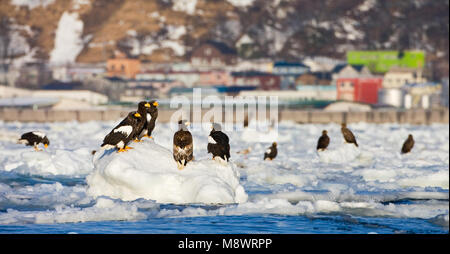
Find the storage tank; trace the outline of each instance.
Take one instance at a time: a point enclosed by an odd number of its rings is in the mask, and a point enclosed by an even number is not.
[[[390,105],[396,107],[402,107],[403,105],[404,92],[400,89],[394,88],[384,88],[379,90],[378,91],[378,103],[384,105]]]

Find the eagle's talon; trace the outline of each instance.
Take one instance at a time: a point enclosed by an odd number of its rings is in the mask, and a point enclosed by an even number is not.
[[[124,152],[127,150],[123,148],[120,148],[117,152],[117,153]]]

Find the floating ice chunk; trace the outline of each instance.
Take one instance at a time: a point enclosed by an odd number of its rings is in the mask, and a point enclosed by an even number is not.
[[[327,163],[345,163],[353,161],[360,156],[361,153],[358,147],[357,147],[353,144],[344,143],[344,144],[337,148],[332,150],[328,149],[324,151],[320,151],[319,150],[318,155],[321,161]]]
[[[94,206],[85,208],[71,207],[65,205],[57,206],[54,210],[40,211],[19,211],[12,209],[8,209],[6,213],[0,213],[0,224],[34,223],[39,224],[68,223],[94,221],[117,220],[132,220],[130,221],[145,219],[147,216],[143,213],[138,211],[138,208],[135,204],[126,202],[115,201],[104,198],[99,198]]]
[[[95,171],[86,178],[89,187],[87,193],[95,197],[103,195],[128,201],[141,198],[154,200],[160,203],[174,203],[178,204],[189,203],[223,204],[228,203],[239,203],[247,201],[247,195],[239,182],[239,173],[231,163],[224,165],[212,160],[203,160],[190,162],[183,170],[178,170],[171,151],[151,141],[147,141],[133,145],[134,149],[123,153],[117,153],[113,151],[99,151],[94,158]]]
[[[62,175],[79,176],[86,175],[92,171],[93,167],[92,163],[90,161],[90,154],[87,148],[82,148],[74,151],[68,150],[53,150],[48,149],[44,151],[26,151],[21,153],[19,157],[13,156],[4,163],[3,167],[5,171],[12,171],[23,174],[36,175]]]
[[[449,228],[449,215],[448,213],[446,214],[442,214],[430,219],[431,222],[437,225],[438,225]]]

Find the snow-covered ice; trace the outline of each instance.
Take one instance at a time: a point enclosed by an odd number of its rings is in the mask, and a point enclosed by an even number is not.
[[[192,203],[221,204],[246,202],[247,195],[239,182],[239,173],[231,163],[224,165],[211,159],[197,160],[188,163],[182,171],[178,169],[171,151],[149,140],[132,145],[134,149],[127,152],[121,153],[106,150],[96,153],[94,159],[95,171],[86,178],[89,187],[88,193],[94,196],[109,196],[127,201],[142,198],[156,201],[160,203],[173,203],[177,204]]]
[[[50,63],[61,64],[70,63],[74,62],[76,58],[83,48],[84,46],[81,37],[83,30],[84,25],[82,21],[81,21],[77,12],[73,12],[71,13],[66,11],[62,15],[59,21],[55,36],[54,48],[50,53]]]
[[[157,123],[154,133],[154,142],[148,139],[144,142],[130,144],[135,149],[122,153],[98,151],[99,147],[105,136],[120,120],[108,122],[88,122],[40,123],[0,122],[0,224],[7,225],[116,221],[140,221],[178,218],[212,218],[221,220],[228,216],[240,216],[247,224],[263,216],[304,216],[318,218],[322,216],[350,216],[352,220],[379,221],[388,218],[401,220],[391,232],[402,230],[406,224],[428,223],[448,232],[449,164],[449,133],[448,124],[417,125],[377,124],[358,123],[348,125],[356,137],[359,147],[344,143],[338,124],[297,124],[290,122],[279,122],[276,136],[254,130],[226,132],[230,138],[231,160],[228,166],[220,165],[207,154],[208,131],[193,131],[195,160],[183,170],[178,170],[171,154],[173,133],[168,124]],[[31,147],[16,144],[15,139],[27,131],[41,131],[46,133],[50,140],[50,147],[38,153]],[[331,140],[328,150],[319,153],[315,149],[318,139],[325,128]],[[263,154],[274,138],[278,143],[278,156],[272,161],[263,161]],[[410,154],[402,155],[399,150],[409,133],[413,134],[416,144]],[[380,229],[368,228],[365,232],[384,232]],[[406,232],[424,232],[412,226]],[[248,148],[252,150],[247,154],[236,153]],[[90,155],[92,150],[98,150],[95,156]]]

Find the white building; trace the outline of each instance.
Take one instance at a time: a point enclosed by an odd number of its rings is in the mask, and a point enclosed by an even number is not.
[[[399,88],[383,88],[378,91],[378,104],[396,107],[403,107],[404,103],[405,91]]]
[[[1,98],[4,106],[18,106],[23,107],[37,105],[45,105],[47,107],[62,109],[86,108],[108,103],[108,97],[99,93],[87,90],[35,90],[21,89],[3,86],[0,86],[0,100]]]
[[[382,83],[383,88],[400,88],[406,84],[423,83],[424,83],[428,81],[423,77],[423,70],[421,69],[416,69],[400,67],[393,67],[384,75],[383,84]]]
[[[150,71],[148,72],[140,73],[136,75],[136,80],[173,80],[182,82],[186,87],[192,87],[199,82],[200,78],[200,72],[194,71],[176,71],[164,72],[154,71]]]
[[[249,97],[265,96],[268,98],[271,96],[277,96],[279,101],[283,101],[290,102],[288,101],[311,100],[317,100],[332,101],[336,100],[336,90],[310,89],[303,89],[305,90],[291,91],[284,90],[276,91],[263,91],[259,90],[247,91],[241,91],[238,96],[251,96]]]
[[[65,82],[76,81],[82,81],[98,76],[103,76],[106,70],[106,66],[99,64],[77,64],[75,65],[65,65],[53,66],[51,67],[52,71],[52,77],[53,79]]]
[[[108,102],[108,97],[102,94],[95,92],[87,90],[37,90],[32,92],[31,96],[34,97],[55,98],[62,99],[69,99],[88,103],[94,105],[104,104]]]

